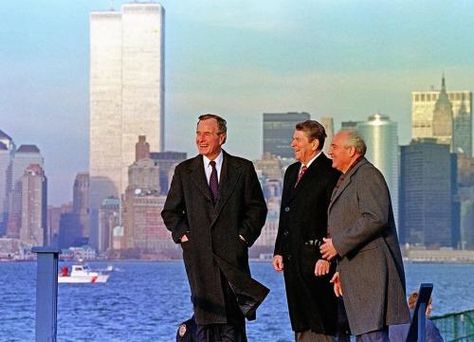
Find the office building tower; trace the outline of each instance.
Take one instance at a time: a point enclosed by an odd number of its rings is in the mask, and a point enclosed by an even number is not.
[[[6,236],[14,238],[19,238],[21,223],[21,212],[22,208],[21,197],[22,194],[21,181],[26,169],[31,165],[36,164],[42,169],[44,168],[44,161],[42,156],[38,147],[34,145],[22,145],[15,151],[13,160],[11,164],[11,181],[9,181],[10,187],[8,191],[8,212],[7,229]]]
[[[341,129],[348,130],[353,129],[357,129],[358,121],[344,121],[342,122],[341,123]]]
[[[164,152],[151,152],[150,157],[156,164],[159,168],[160,178],[159,177],[160,185],[160,193],[163,195],[167,195],[174,171],[175,166],[181,162],[187,159],[187,153],[181,152],[166,151]]]
[[[286,113],[263,113],[263,153],[269,153],[282,158],[294,158],[294,153],[290,145],[292,139],[296,124],[303,121],[310,119],[310,114],[303,112],[299,113],[295,112],[290,112]]]
[[[412,92],[412,135],[413,139],[424,138],[436,138],[438,143],[442,143],[450,145],[452,153],[463,153],[472,157],[472,92],[467,90],[461,91],[447,91],[445,80],[443,76],[442,81],[441,90],[421,91]]]
[[[20,181],[21,187],[21,223],[19,237],[22,242],[30,246],[41,246],[49,244],[47,234],[47,180],[41,166],[37,164],[32,164],[25,169],[25,172]]]
[[[357,123],[356,128],[365,141],[367,146],[366,158],[378,168],[383,174],[388,186],[390,192],[395,220],[398,223],[398,201],[399,179],[399,166],[398,128],[397,123],[390,120],[388,116],[377,113],[370,116],[367,121]]]
[[[0,237],[4,236],[6,233],[7,224],[8,220],[8,195],[11,190],[12,172],[12,161],[14,156],[15,148],[12,138],[5,133],[0,129]]]
[[[123,217],[124,229],[124,248],[131,250],[132,249],[141,254],[156,253],[163,247],[162,240],[167,240],[169,239],[169,234],[164,225],[160,214],[163,207],[166,196],[160,196],[160,172],[159,167],[155,161],[149,157],[149,151],[146,147],[146,141],[144,137],[139,137],[139,141],[136,145],[136,153],[135,162],[129,168],[129,184],[125,193]],[[164,245],[168,245],[168,241]]]
[[[112,249],[121,249],[121,241],[123,237],[123,227],[121,227],[120,217],[121,205],[118,198],[109,197],[111,198],[104,199],[101,206],[99,210],[99,218],[98,241],[98,248],[99,252],[104,252],[108,251]],[[114,236],[114,232],[120,232],[120,234],[117,233],[116,236],[117,241],[114,248],[113,240]]]
[[[324,151],[326,155],[329,155],[329,148],[333,138],[334,134],[334,121],[332,117],[321,117],[319,121],[324,127],[325,128],[326,136],[327,136],[323,147],[323,151]]]
[[[400,173],[400,184],[399,217],[400,221],[399,230],[400,243],[430,247],[451,247],[453,243],[452,234],[453,229],[452,208],[453,193],[452,174],[452,160],[448,145],[438,144],[435,138],[426,138],[413,141],[408,146],[401,146]]]
[[[78,229],[85,245],[88,243],[90,233],[89,216],[89,194],[90,188],[89,179],[89,175],[86,171],[82,173],[78,173],[76,176],[73,187],[73,214],[77,217],[77,221],[79,225]]]
[[[128,166],[135,160],[135,143],[138,135],[146,135],[151,148],[155,151],[162,151],[164,146],[164,7],[155,3],[134,3],[122,5],[120,12],[93,12],[90,16],[90,185],[92,244],[96,242],[96,232],[98,221],[98,210],[103,200],[109,196],[120,197],[127,187]]]
[[[60,227],[61,215],[72,212],[72,203],[70,202],[57,207],[55,206],[48,206],[47,213],[47,226],[49,246],[55,247],[59,247]]]

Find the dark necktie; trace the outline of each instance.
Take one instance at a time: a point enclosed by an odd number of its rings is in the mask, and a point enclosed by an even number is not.
[[[215,203],[217,202],[218,192],[218,179],[216,166],[216,162],[214,161],[210,161],[209,165],[213,168],[212,169],[210,177],[209,185],[212,195],[214,204]]]
[[[307,170],[307,166],[305,165],[303,165],[300,170],[298,175],[296,183],[295,184],[295,188],[300,181],[302,177],[306,171]]]

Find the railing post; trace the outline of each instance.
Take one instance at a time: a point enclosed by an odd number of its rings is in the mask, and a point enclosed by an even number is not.
[[[32,252],[37,253],[37,273],[36,296],[36,328],[35,330],[36,342],[56,342],[57,324],[57,311],[58,273],[58,259],[61,249],[49,247],[33,247]]]
[[[426,336],[426,331],[425,333],[426,327],[426,303],[422,302],[419,306],[418,315],[418,342],[425,342]]]

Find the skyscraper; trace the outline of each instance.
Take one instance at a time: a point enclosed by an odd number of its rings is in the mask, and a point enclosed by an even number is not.
[[[13,142],[12,138],[2,131],[0,129],[0,237],[4,235],[6,231],[8,216],[8,195],[11,189],[11,182],[12,162],[15,150],[15,146]]]
[[[450,144],[452,152],[461,153],[472,156],[472,92],[467,90],[461,91],[447,91],[444,75],[442,81],[441,90],[437,91],[433,90],[429,91],[416,91],[412,92],[412,135],[413,139],[424,138],[436,138],[439,143]]]
[[[20,178],[21,190],[21,224],[19,233],[19,237],[22,242],[30,246],[41,246],[48,244],[47,229],[47,180],[41,166],[37,164],[32,164],[25,169],[24,175]]]
[[[21,145],[15,152],[14,157],[12,162],[10,188],[8,191],[8,211],[7,234],[8,237],[19,238],[21,224],[22,204],[21,202],[22,198],[22,190],[21,179],[24,174],[26,169],[31,165],[35,164],[42,168],[43,168],[44,161],[42,156],[38,147],[34,145]]]
[[[400,225],[399,230],[400,242],[430,247],[435,246],[451,247],[453,243],[452,236],[453,227],[452,210],[453,206],[452,163],[448,145],[437,144],[435,138],[426,138],[410,142],[409,146],[401,146],[400,209]]]
[[[356,126],[357,131],[362,135],[367,145],[367,149],[366,158],[376,166],[383,174],[387,183],[390,192],[395,220],[398,224],[398,196],[399,174],[398,139],[397,124],[388,118],[390,117],[377,113],[368,117],[368,121],[362,122],[358,122]]]
[[[327,137],[326,138],[323,149],[326,155],[329,155],[329,150],[334,134],[334,121],[332,117],[321,117],[319,122],[324,126]]]
[[[79,173],[76,176],[73,187],[73,214],[77,217],[77,221],[79,225],[80,236],[82,237],[84,242],[88,241],[90,235],[89,214],[89,193],[90,189],[89,178],[89,174],[85,172]]]
[[[290,112],[286,113],[263,113],[263,153],[269,153],[284,158],[294,158],[294,152],[290,146],[296,123],[311,119],[309,114],[305,112],[300,113],[294,112]]]
[[[103,200],[110,196],[119,197],[126,190],[128,166],[133,163],[135,156],[135,143],[138,135],[146,135],[151,148],[155,151],[163,150],[164,142],[164,9],[161,5],[153,3],[134,3],[122,5],[121,12],[93,12],[90,16],[90,188],[92,244],[96,242],[98,210]]]

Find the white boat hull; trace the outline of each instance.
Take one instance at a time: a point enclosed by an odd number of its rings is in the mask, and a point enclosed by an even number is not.
[[[58,279],[58,283],[106,283],[109,277],[109,275],[105,275],[101,274],[102,275],[98,275],[76,276],[59,276]]]

